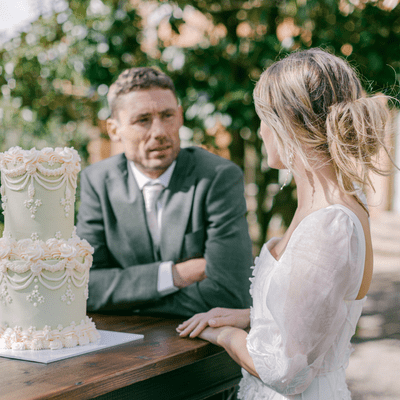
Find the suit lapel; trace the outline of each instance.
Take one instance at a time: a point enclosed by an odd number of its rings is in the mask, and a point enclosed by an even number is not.
[[[193,173],[194,163],[186,151],[181,150],[177,159],[177,163],[169,184],[168,188],[165,189],[162,200],[163,204],[162,224],[160,250],[162,259],[176,261],[180,256],[188,221],[190,216],[192,207],[196,178]]]
[[[127,158],[123,156],[117,166],[116,173],[112,175],[108,183],[111,204],[115,207],[114,212],[117,218],[117,229],[125,243],[121,243],[121,247],[129,246],[138,263],[146,263],[155,261],[153,252],[153,248],[146,222],[144,205],[142,193],[138,187],[132,172],[128,167]]]

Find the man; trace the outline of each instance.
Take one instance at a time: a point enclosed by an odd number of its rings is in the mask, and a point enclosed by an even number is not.
[[[156,313],[189,316],[216,306],[236,308],[249,307],[249,278],[252,262],[251,245],[245,215],[246,210],[242,173],[239,166],[197,147],[180,149],[179,130],[183,123],[183,111],[177,100],[174,85],[168,76],[152,68],[133,68],[122,73],[107,93],[112,116],[107,121],[107,130],[112,141],[122,143],[124,153],[107,159],[86,168],[81,175],[81,203],[78,216],[77,231],[79,236],[88,240],[95,250],[93,264],[90,273],[88,311],[140,310],[145,313]]]

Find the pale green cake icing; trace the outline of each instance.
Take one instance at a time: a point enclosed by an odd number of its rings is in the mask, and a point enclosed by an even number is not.
[[[56,349],[86,344],[97,340],[99,335],[93,323],[86,316],[86,302],[88,295],[89,268],[92,264],[92,249],[88,242],[77,238],[74,227],[74,207],[77,182],[77,176],[80,170],[80,159],[78,153],[73,148],[46,148],[42,150],[23,150],[17,146],[4,153],[0,153],[1,186],[0,190],[5,223],[3,236],[0,240],[0,348],[25,349],[39,350],[47,348]]]

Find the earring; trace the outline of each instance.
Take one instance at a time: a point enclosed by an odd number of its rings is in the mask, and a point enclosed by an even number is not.
[[[281,191],[287,184],[289,180],[289,178],[292,172],[291,169],[293,165],[293,161],[294,155],[292,151],[291,151],[289,155],[289,166],[286,177],[284,182],[280,188]]]

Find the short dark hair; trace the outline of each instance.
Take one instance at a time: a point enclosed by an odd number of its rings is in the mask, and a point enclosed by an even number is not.
[[[110,87],[107,97],[112,116],[115,114],[118,97],[133,91],[144,90],[154,88],[159,88],[171,90],[173,94],[177,97],[175,87],[171,78],[160,70],[149,67],[138,67],[125,70],[119,75],[117,79]]]

